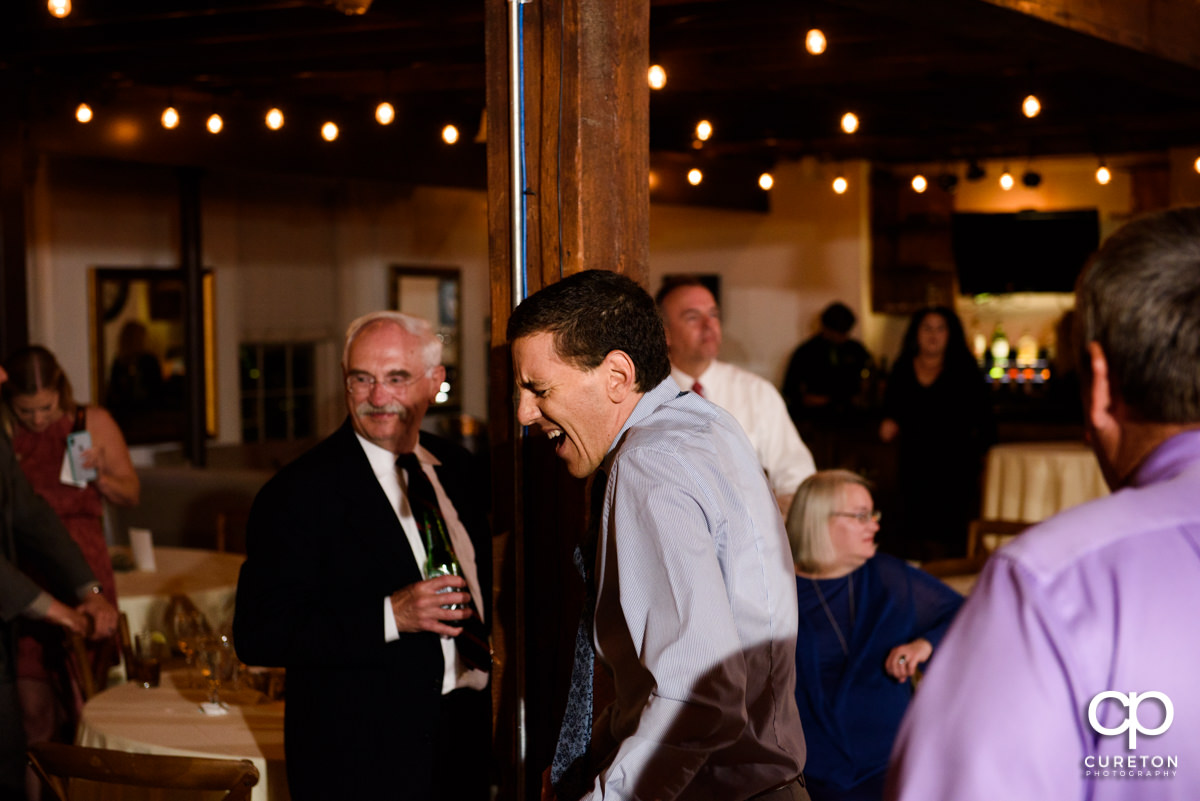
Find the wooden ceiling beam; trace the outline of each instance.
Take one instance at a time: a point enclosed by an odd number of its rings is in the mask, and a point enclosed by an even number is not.
[[[1073,31],[1152,56],[1181,64],[1194,69],[1200,69],[1200,52],[1195,45],[1200,39],[1200,5],[1194,0],[1082,0],[978,0],[985,3],[1018,12]]]

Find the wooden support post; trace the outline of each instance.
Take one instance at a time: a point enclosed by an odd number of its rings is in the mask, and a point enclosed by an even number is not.
[[[515,420],[510,359],[504,329],[513,305],[510,215],[510,165],[508,4],[496,1],[487,5],[489,243],[492,295],[490,422],[498,585],[502,587],[495,619],[502,668],[497,670],[497,765],[513,769],[501,777],[505,797],[537,798],[542,770],[549,764],[566,695],[582,586],[571,565],[571,553],[583,530],[586,505],[582,481],[571,478],[544,440],[524,440]],[[645,284],[648,278],[649,174],[648,128],[649,0],[544,0],[523,5],[528,283],[529,293],[584,268],[615,270]],[[525,727],[511,737],[511,720]]]

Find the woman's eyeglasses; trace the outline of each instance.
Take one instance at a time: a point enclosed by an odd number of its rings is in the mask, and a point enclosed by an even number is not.
[[[830,516],[841,516],[856,519],[859,523],[864,524],[871,522],[879,523],[882,516],[882,512],[878,510],[871,510],[872,511],[846,512],[833,512]]]

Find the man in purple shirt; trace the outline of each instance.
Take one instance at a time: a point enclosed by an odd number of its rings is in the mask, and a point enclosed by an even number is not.
[[[945,640],[906,717],[893,753],[887,798],[918,801],[990,799],[1067,800],[1078,799],[1194,799],[1200,796],[1200,511],[1200,208],[1181,208],[1138,219],[1111,236],[1081,279],[1077,292],[1085,413],[1090,439],[1113,495],[1067,511],[1033,528],[992,557]]]

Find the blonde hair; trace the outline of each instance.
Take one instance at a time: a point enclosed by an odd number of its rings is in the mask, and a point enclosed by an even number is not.
[[[795,566],[804,573],[817,573],[834,563],[836,556],[829,532],[829,520],[841,498],[845,485],[856,484],[870,490],[871,484],[861,476],[848,470],[835,469],[819,471],[810,476],[798,487],[786,521],[786,528]]]

